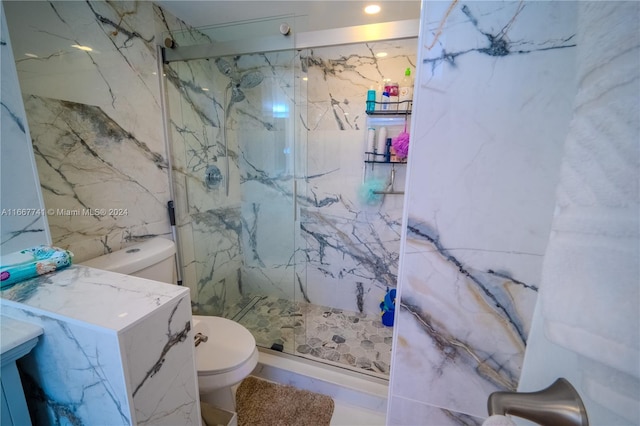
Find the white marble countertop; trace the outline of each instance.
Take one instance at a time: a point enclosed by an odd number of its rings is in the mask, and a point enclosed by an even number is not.
[[[1,331],[0,338],[0,353],[4,354],[13,349],[39,336],[43,333],[43,329],[36,325],[18,320],[2,315],[0,318]]]
[[[158,307],[189,292],[188,288],[92,268],[80,265],[75,265],[68,268],[22,282],[0,292],[0,301],[3,305],[12,306],[27,305],[36,310],[40,310],[58,316],[80,321],[108,329],[120,331],[137,322],[154,311]]]

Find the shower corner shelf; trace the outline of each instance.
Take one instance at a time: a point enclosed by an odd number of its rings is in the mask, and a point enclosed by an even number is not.
[[[367,155],[367,159],[364,160],[364,163],[369,164],[379,164],[406,165],[408,161],[395,161],[377,160],[373,160],[369,159],[371,155],[372,156],[382,156],[382,154],[378,154],[370,152],[366,152],[365,155]]]
[[[408,162],[390,161],[373,161],[365,160],[364,162],[367,164],[382,164],[401,165],[406,165],[407,163]]]
[[[376,101],[367,101],[374,104],[374,111],[366,111],[367,116],[402,116],[411,115],[412,111],[412,101],[408,100],[409,101],[389,102],[384,103]],[[382,109],[382,105],[387,106],[388,109]]]

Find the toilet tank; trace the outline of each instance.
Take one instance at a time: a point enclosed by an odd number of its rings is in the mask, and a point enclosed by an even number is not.
[[[165,238],[160,237],[156,237],[144,242],[129,246],[120,250],[80,263],[82,265],[90,267],[139,277],[172,284],[176,284],[175,246],[174,242]]]

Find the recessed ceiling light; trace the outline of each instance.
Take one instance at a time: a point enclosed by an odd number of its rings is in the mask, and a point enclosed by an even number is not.
[[[364,11],[368,14],[376,14],[380,12],[381,11],[381,7],[379,5],[373,4],[365,7]]]
[[[80,45],[74,44],[75,45],[71,45],[71,47],[77,48],[77,49],[89,52],[93,51],[92,47]]]

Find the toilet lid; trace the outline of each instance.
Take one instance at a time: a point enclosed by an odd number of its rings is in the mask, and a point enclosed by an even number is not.
[[[252,334],[243,326],[231,320],[220,317],[193,315],[194,335],[199,332],[209,337],[206,342],[202,342],[195,348],[196,354],[196,363],[198,374],[203,375],[221,373],[234,369],[248,360],[256,349],[256,341]]]

